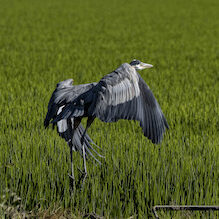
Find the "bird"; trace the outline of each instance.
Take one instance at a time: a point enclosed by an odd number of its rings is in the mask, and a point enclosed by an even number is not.
[[[104,157],[98,153],[92,145],[98,146],[91,139],[88,134],[85,134],[84,139],[84,150],[81,143],[81,138],[84,132],[84,127],[80,124],[75,124],[73,118],[67,118],[61,120],[56,123],[53,123],[53,127],[57,125],[57,131],[60,137],[64,138],[70,148],[71,166],[71,175],[69,174],[70,178],[74,181],[75,180],[74,173],[74,169],[72,157],[72,151],[79,151],[80,155],[86,157],[91,156],[96,161],[100,164],[100,162],[95,155],[99,157]],[[79,85],[73,85],[73,79],[69,79],[60,82],[56,85],[56,89],[53,92],[49,101],[48,106],[48,110],[44,122],[44,126],[46,129],[49,125],[51,120],[55,118],[62,110],[64,106],[72,101],[80,95],[90,89],[96,85],[96,83],[83,84]]]
[[[165,130],[170,128],[160,106],[149,87],[138,72],[141,70],[154,67],[153,65],[142,62],[134,58],[130,63],[125,63],[121,65],[115,70],[101,78],[98,83],[94,84],[88,89],[76,97],[71,99],[62,109],[60,113],[54,117],[52,123],[56,123],[65,119],[74,119],[74,130],[81,122],[82,118],[87,118],[86,127],[81,137],[81,143],[83,152],[85,155],[86,139],[86,132],[96,118],[98,118],[104,122],[115,122],[121,119],[139,121],[143,131],[144,136],[151,140],[153,144],[158,144],[162,141]],[[83,156],[84,164],[84,168],[85,176],[87,173],[85,156]]]

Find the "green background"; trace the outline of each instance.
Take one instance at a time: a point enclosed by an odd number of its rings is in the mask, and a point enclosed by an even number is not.
[[[71,216],[80,217],[92,212],[109,218],[148,217],[152,216],[152,206],[161,204],[204,205],[219,205],[219,199],[219,148],[219,25],[219,0],[153,1],[109,0],[105,1],[95,0],[73,1],[68,0],[34,1],[30,0],[4,1],[0,0],[0,174],[0,200],[1,206],[13,206],[19,211],[36,212],[48,209],[52,212],[59,208],[68,209]],[[134,58],[153,64],[154,68],[140,72],[143,78],[150,87],[158,101],[168,121],[170,128],[165,134],[163,142],[159,145],[154,145],[144,137],[137,122],[122,121],[112,124],[107,124],[96,120],[88,132],[92,138],[103,150],[105,157],[101,166],[88,162],[88,176],[84,188],[80,186],[80,172],[76,170],[77,188],[70,197],[69,190],[69,180],[68,175],[70,168],[69,147],[57,134],[55,130],[44,130],[43,123],[50,95],[58,82],[73,77],[75,85],[96,81],[125,62],[129,62]],[[82,167],[82,159],[78,153],[74,153],[75,166]],[[0,211],[3,215],[7,213],[4,207],[0,207]]]

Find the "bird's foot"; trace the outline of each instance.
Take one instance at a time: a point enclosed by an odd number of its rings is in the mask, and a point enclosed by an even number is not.
[[[75,180],[74,176],[73,176],[69,174],[68,174],[70,181],[69,182],[70,192],[71,194],[74,190],[75,186]]]
[[[79,168],[77,169],[79,170],[81,174],[80,181],[82,181],[81,186],[81,191],[84,187],[84,186],[86,179],[88,176],[87,172],[83,171]]]
[[[83,171],[78,167],[79,172],[81,173],[81,177],[86,178],[88,175],[86,171]]]
[[[68,175],[71,180],[75,181],[75,179],[72,175],[68,174]]]

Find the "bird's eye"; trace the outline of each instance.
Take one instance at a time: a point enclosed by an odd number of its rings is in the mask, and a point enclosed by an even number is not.
[[[133,65],[137,65],[140,64],[140,61],[135,59],[129,64],[133,66]]]

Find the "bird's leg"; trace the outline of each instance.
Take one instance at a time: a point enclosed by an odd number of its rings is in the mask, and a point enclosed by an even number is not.
[[[86,163],[86,155],[84,141],[87,128],[88,129],[87,125],[86,127],[83,134],[82,135],[81,141],[82,147],[83,158],[84,170],[84,180],[87,176],[87,172]]]
[[[71,167],[71,174],[72,175],[68,174],[70,178],[70,188],[72,192],[75,187],[75,179],[74,172],[73,157],[73,147],[72,140],[69,140],[68,145],[69,143],[70,151]],[[74,132],[77,128],[79,125],[81,121],[81,119],[75,120],[77,119],[74,119],[74,123],[72,133],[72,139],[74,135]]]
[[[86,133],[88,129],[91,125],[95,118],[96,117],[88,117],[87,124],[83,134],[82,135],[81,141],[82,147],[83,156],[84,170],[84,178],[83,183],[85,179],[87,177],[87,173],[86,160],[86,155],[84,141]]]
[[[73,190],[75,187],[75,181],[74,170],[73,159],[73,155],[72,157],[73,153],[72,144],[69,144],[70,150],[71,165],[71,176],[69,173],[70,181],[70,188],[73,192]]]
[[[85,150],[84,141],[83,143],[83,149],[82,147],[83,151],[83,157],[84,167],[85,179],[87,175],[86,161],[86,156],[85,158],[86,153],[85,155]]]

